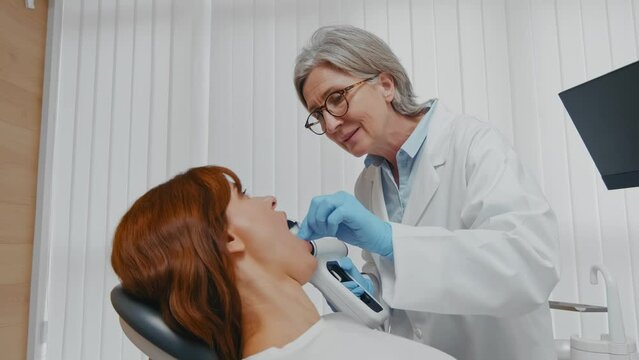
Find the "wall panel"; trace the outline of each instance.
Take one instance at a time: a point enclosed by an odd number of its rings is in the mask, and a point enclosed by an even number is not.
[[[254,194],[274,194],[275,188],[276,176],[273,165],[276,136],[275,130],[276,116],[274,103],[277,95],[274,90],[275,76],[274,71],[276,55],[274,50],[275,36],[275,1],[259,1],[255,4],[253,13],[254,23],[253,33],[254,41],[253,45],[254,57],[261,60],[253,62],[254,84],[252,91],[253,104],[252,111],[254,121],[252,129],[252,134],[254,145],[252,153],[253,159],[253,172],[255,181],[251,190]]]
[[[274,127],[274,156],[273,160],[274,186],[274,193],[277,197],[279,206],[288,213],[289,218],[301,221],[301,217],[306,210],[300,209],[297,201],[299,189],[301,185],[298,176],[300,159],[304,158],[297,152],[299,128],[303,120],[299,118],[297,96],[292,84],[292,76],[294,60],[297,53],[297,9],[298,3],[293,0],[277,1],[275,2],[274,51],[274,85],[273,83],[275,120]]]
[[[457,2],[442,0],[434,0],[433,19],[435,25],[436,49],[435,53],[437,64],[436,71],[438,78],[438,97],[445,100],[443,102],[451,108],[461,112],[464,108],[462,92],[462,82],[463,70],[461,66],[461,57],[459,26],[459,10]]]
[[[513,119],[511,95],[511,80],[509,64],[510,60],[508,50],[508,31],[506,13],[505,0],[483,0],[480,14],[475,16],[481,16],[483,25],[482,27],[486,68],[486,96],[488,103],[486,120],[499,129],[504,136],[513,143]]]
[[[151,37],[152,60],[150,64],[151,74],[150,100],[149,104],[150,112],[148,135],[148,183],[149,187],[159,184],[166,179],[168,158],[167,151],[168,137],[169,99],[170,94],[169,83],[171,64],[171,43],[170,36],[172,20],[171,8],[173,0],[153,0],[151,4],[152,8],[151,15],[152,32]]]
[[[465,112],[483,119],[489,119],[488,112],[488,102],[486,88],[486,61],[484,41],[484,28],[481,5],[481,1],[466,1],[459,3],[459,20],[460,66],[462,95]]]
[[[556,94],[561,90],[561,81],[559,47],[557,32],[557,20],[554,1],[537,1],[531,3],[531,21],[534,52],[543,56],[534,56],[533,71],[536,79],[534,93],[540,138],[539,143],[540,157],[543,175],[540,180],[559,221],[560,257],[563,281],[555,288],[553,296],[566,301],[576,301],[577,297],[576,279],[574,257],[574,235],[571,228],[572,216],[570,205],[570,187],[564,122],[556,120],[562,118],[563,108]],[[555,330],[558,337],[569,338],[573,329],[579,327],[579,319],[576,313],[564,312],[555,312]]]

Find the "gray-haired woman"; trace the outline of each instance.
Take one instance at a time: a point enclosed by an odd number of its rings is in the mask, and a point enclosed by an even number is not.
[[[556,359],[547,297],[559,279],[557,220],[534,179],[526,172],[507,140],[488,124],[466,115],[454,113],[436,99],[421,103],[416,101],[410,81],[398,59],[381,39],[367,31],[349,26],[330,26],[318,29],[296,59],[294,82],[300,101],[310,111],[305,126],[317,135],[325,135],[355,157],[366,155],[365,166],[355,186],[355,197],[343,192],[314,198],[298,235],[307,240],[331,235],[363,249],[366,262],[363,270],[370,274],[371,282],[362,286],[376,289],[380,296],[393,310],[387,329],[392,332],[438,348],[462,360]]]

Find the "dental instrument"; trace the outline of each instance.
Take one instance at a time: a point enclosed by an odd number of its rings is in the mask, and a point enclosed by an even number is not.
[[[317,288],[336,311],[346,313],[361,323],[373,329],[378,328],[383,325],[389,315],[389,310],[380,302],[375,299],[365,288],[359,298],[341,283],[349,281],[356,281],[338,265],[338,260],[348,255],[348,248],[345,243],[335,238],[328,237],[310,241],[312,248],[311,254],[316,257],[318,262],[318,267],[310,282]],[[287,220],[290,231],[296,234],[299,229],[298,222]]]

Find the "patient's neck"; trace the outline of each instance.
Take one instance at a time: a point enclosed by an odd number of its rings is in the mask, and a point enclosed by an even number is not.
[[[275,276],[259,266],[239,267],[237,274],[237,282],[242,304],[243,358],[255,354],[271,347],[282,347],[296,339],[319,320],[319,315],[315,307],[298,282],[287,276]]]

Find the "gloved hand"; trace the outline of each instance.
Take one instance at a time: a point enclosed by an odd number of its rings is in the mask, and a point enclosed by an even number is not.
[[[353,293],[358,297],[359,297],[363,294],[365,289],[371,296],[375,296],[375,291],[373,283],[371,280],[363,276],[352,262],[352,260],[348,257],[343,257],[338,260],[338,265],[355,281],[348,281],[341,283],[346,287]]]
[[[365,289],[371,296],[375,296],[375,288],[372,281],[368,278],[361,274],[352,261],[349,257],[343,257],[338,260],[338,264],[345,272],[349,274],[353,281],[346,281],[341,283],[352,292],[355,296],[359,297],[363,294]],[[337,310],[331,302],[327,300],[327,303],[334,313]]]
[[[302,223],[297,236],[306,240],[312,240],[324,237],[335,237],[345,242],[361,248],[390,258],[393,252],[392,241],[392,230],[390,224],[381,220],[369,211],[353,196],[342,191],[331,195],[318,196],[312,199],[308,212]]]

